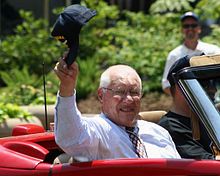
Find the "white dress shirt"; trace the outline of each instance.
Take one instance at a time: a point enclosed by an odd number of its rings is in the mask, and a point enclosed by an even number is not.
[[[63,150],[63,151],[72,156],[82,156],[87,158],[90,160],[105,159],[128,158],[136,158],[138,157],[134,151],[133,146],[130,140],[129,136],[126,132],[124,127],[117,125],[110,120],[102,113],[98,116],[92,117],[83,117],[81,113],[78,109],[76,104],[75,95],[68,97],[61,97],[58,95],[57,99],[57,103],[55,109],[55,138],[56,142]],[[145,146],[148,158],[180,158],[180,157],[170,136],[168,132],[163,128],[156,124],[142,120],[138,120],[136,125],[139,129],[139,135]]]
[[[174,63],[179,59],[187,55],[193,56],[197,56],[202,54],[203,53],[207,55],[214,54],[218,54],[220,53],[220,49],[218,46],[211,44],[206,43],[199,40],[197,46],[195,50],[192,50],[188,48],[183,44],[177,47],[169,53],[168,57],[167,58],[163,74],[162,81],[162,88],[164,89],[168,87],[170,87],[169,81],[167,79],[167,75],[168,77],[169,70]]]

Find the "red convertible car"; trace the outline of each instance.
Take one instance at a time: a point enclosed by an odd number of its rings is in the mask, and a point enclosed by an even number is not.
[[[54,135],[52,131],[45,131],[42,127],[32,124],[17,125],[13,130],[12,136],[8,137],[0,138],[0,175],[15,176],[19,175],[24,176],[32,176],[36,175],[41,176],[130,176],[148,176],[154,175],[167,176],[173,176],[198,175],[213,176],[220,175],[220,161],[210,160],[178,159],[123,159],[101,160],[88,161],[84,158],[79,158],[71,162],[61,162],[58,158],[63,155],[63,151],[57,146],[54,139]],[[220,56],[205,56],[206,63],[200,64],[196,63],[200,58],[196,62],[192,62],[192,67],[185,68],[181,70],[174,75],[178,85],[181,89],[192,109],[197,115],[200,120],[204,123],[207,130],[217,149],[220,150],[220,116],[218,108],[218,105],[220,101],[220,63]],[[206,90],[205,86],[207,81],[208,81],[214,84],[216,88],[215,94],[211,95]]]

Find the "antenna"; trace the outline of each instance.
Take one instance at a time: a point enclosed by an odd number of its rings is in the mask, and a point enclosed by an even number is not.
[[[43,66],[43,82],[44,96],[44,100],[45,114],[45,121],[46,131],[49,131],[48,124],[47,108],[46,93],[46,88],[45,73],[45,67],[44,60],[42,64]]]

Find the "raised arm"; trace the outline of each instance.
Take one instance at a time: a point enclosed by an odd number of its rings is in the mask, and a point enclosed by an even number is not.
[[[56,65],[54,69],[54,70],[56,74],[60,80],[60,84],[59,93],[60,96],[65,97],[72,96],[75,88],[76,87],[78,72],[78,66],[76,62],[75,62],[69,67],[68,67],[63,59],[60,59],[58,63]]]

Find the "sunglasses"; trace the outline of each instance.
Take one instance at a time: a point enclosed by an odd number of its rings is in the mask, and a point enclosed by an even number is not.
[[[181,26],[185,29],[194,28],[198,27],[198,24],[184,24]]]

